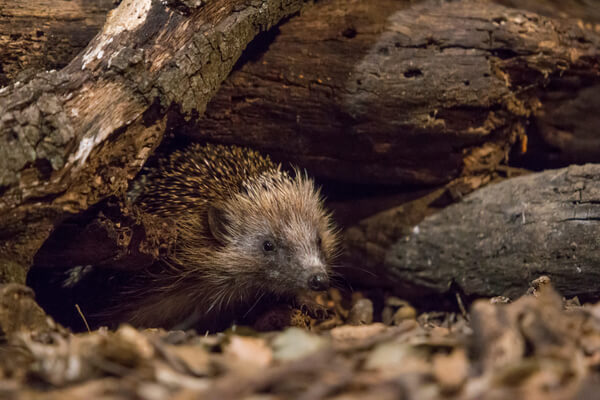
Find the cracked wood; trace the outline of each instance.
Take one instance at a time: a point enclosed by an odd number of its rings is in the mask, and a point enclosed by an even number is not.
[[[486,1],[430,2],[415,3],[398,1],[330,0],[319,2],[263,39],[245,63],[233,72],[209,104],[204,118],[189,132],[189,136],[257,147],[281,159],[298,164],[325,178],[355,183],[442,185],[457,177],[489,173],[506,160],[513,144],[518,141],[524,149],[526,136],[536,134],[531,123],[550,120],[552,112],[567,104],[566,97],[576,96],[588,86],[599,85],[600,38],[594,32],[579,28],[571,22],[550,19],[526,11],[506,8]],[[567,117],[577,121],[592,121],[598,113],[579,111],[573,104]],[[539,100],[549,92],[549,85],[553,95],[548,108]],[[599,148],[583,143],[592,152]]]
[[[274,0],[252,1],[214,0],[183,13],[156,0],[124,0],[115,10],[111,11],[101,32],[63,70],[43,72],[23,82],[17,80],[0,90],[0,232],[0,265],[14,271],[3,275],[16,276],[14,263],[26,269],[36,251],[56,224],[70,213],[80,212],[108,196],[122,192],[162,138],[168,109],[190,119],[202,114],[206,104],[234,65],[246,45],[260,32],[265,31],[285,17],[298,11],[305,2],[298,0]]]
[[[478,190],[459,203],[448,207],[439,213],[429,217],[419,224],[405,237],[399,240],[386,252],[382,274],[392,282],[425,288],[421,294],[460,291],[469,296],[502,296],[517,297],[526,291],[530,281],[542,275],[548,275],[559,292],[566,296],[580,296],[584,299],[597,298],[600,291],[600,272],[597,267],[600,262],[600,243],[598,236],[600,225],[600,164],[588,164],[523,176]]]

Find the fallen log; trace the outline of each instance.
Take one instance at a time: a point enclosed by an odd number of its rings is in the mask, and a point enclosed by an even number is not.
[[[245,47],[258,33],[267,30],[282,19],[298,11],[305,2],[298,0],[268,0],[256,2],[217,0],[206,3],[200,2],[145,0],[124,0],[108,17],[104,28],[70,64],[59,71],[43,72],[24,82],[16,81],[0,91],[0,280],[22,281],[35,253],[56,225],[68,215],[83,211],[104,198],[124,191],[128,182],[138,171],[161,140],[167,121],[167,114],[187,119],[202,114],[206,104],[230,71]]]
[[[18,77],[31,76],[38,72],[55,69],[62,69],[81,51],[85,48],[91,39],[98,33],[105,21],[107,12],[116,6],[117,2],[113,0],[97,0],[93,1],[75,0],[0,0],[0,86],[5,86]]]
[[[565,296],[580,296],[584,299],[600,298],[600,242],[597,237],[600,230],[600,164],[587,164],[518,177],[479,190],[416,225],[409,234],[389,246],[375,236],[365,237],[367,246],[378,247],[383,257],[380,272],[383,281],[388,284],[422,288],[421,296],[433,293],[442,294],[457,291],[469,297],[501,295],[515,298],[527,290],[528,282],[541,275],[548,275],[557,289]]]
[[[535,12],[539,14],[555,17],[563,17],[576,18],[587,24],[596,24],[589,27],[600,33],[600,26],[596,25],[600,22],[600,4],[594,1],[568,0],[493,0],[496,2],[506,6],[524,9]]]
[[[47,0],[43,2],[30,0],[16,2],[0,0],[0,86],[7,84],[18,76],[22,79],[42,70],[61,69],[82,50],[103,25],[107,12],[118,4],[116,0],[84,1]],[[542,109],[533,117],[534,125],[543,128],[527,130],[531,150],[522,157],[518,154],[513,155],[513,163],[536,168],[549,167],[560,167],[573,162],[594,162],[600,158],[600,150],[595,133],[595,128],[599,123],[597,110],[600,99],[598,87],[577,86],[567,90],[570,78],[566,77],[559,86],[558,94],[547,88],[550,93],[541,95]],[[495,0],[501,5],[523,9],[554,18],[577,18],[573,23],[600,34],[600,7],[593,3],[576,1],[536,0],[521,1]],[[361,25],[361,16],[352,14],[350,20],[356,25]],[[574,114],[579,115],[577,119],[566,126],[563,122]],[[386,4],[377,4],[383,11],[387,10]],[[570,92],[569,101],[564,98],[564,92]],[[392,7],[402,7],[399,3]]]
[[[248,61],[234,71],[208,105],[205,116],[186,132],[191,137],[258,147],[279,159],[296,163],[323,178],[354,183],[442,185],[458,177],[489,173],[505,161],[513,143],[520,141],[519,149],[527,150],[527,138],[540,111],[548,114],[566,103],[573,94],[599,84],[600,38],[592,31],[578,27],[574,21],[550,19],[532,13],[482,1],[426,2],[414,5],[396,1],[359,1],[331,0],[319,2],[262,39],[248,56]],[[590,122],[594,117],[571,106],[560,118]],[[547,99],[546,88],[551,88],[552,102]],[[553,106],[544,109],[543,96]]]

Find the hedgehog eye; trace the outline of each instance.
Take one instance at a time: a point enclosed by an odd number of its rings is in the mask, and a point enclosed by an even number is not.
[[[263,242],[263,250],[266,252],[271,252],[275,250],[275,246],[271,241],[267,240]]]

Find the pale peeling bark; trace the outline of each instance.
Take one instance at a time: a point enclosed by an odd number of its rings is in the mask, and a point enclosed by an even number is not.
[[[83,51],[62,70],[40,73],[27,82],[16,82],[0,90],[0,230],[0,267],[5,266],[4,276],[23,276],[17,270],[28,266],[34,253],[58,221],[70,213],[77,213],[112,194],[122,192],[160,141],[167,121],[167,109],[188,119],[202,114],[208,101],[232,68],[245,47],[255,36],[301,8],[303,0],[265,0],[249,1],[216,0],[208,2],[162,2],[158,0],[124,0],[108,17],[105,26]]]

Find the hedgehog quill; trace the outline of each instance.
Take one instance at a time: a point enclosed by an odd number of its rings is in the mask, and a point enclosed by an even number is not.
[[[330,214],[324,207],[322,198],[312,179],[296,169],[294,177],[264,155],[250,149],[233,146],[195,144],[171,154],[145,175],[143,188],[133,202],[147,212],[163,218],[176,226],[177,236],[175,250],[163,260],[164,267],[157,271],[147,271],[128,287],[118,307],[107,312],[118,314],[118,319],[142,327],[181,327],[216,318],[224,312],[245,312],[265,294],[284,297],[293,297],[309,291],[326,290],[329,284],[332,263],[337,253],[339,238]]]

